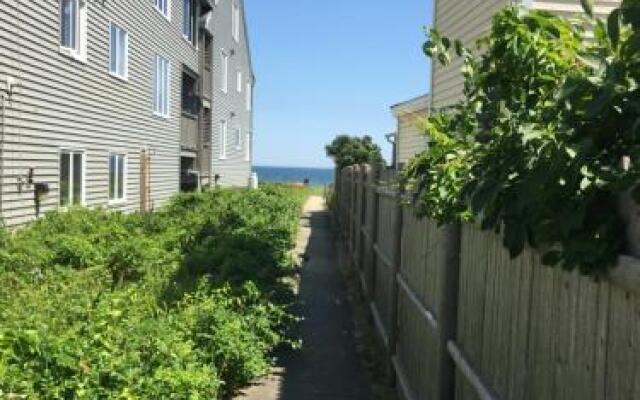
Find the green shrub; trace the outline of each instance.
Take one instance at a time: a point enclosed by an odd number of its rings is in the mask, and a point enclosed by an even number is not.
[[[267,187],[256,191],[227,190],[178,196],[159,213],[147,215],[110,213],[103,210],[74,209],[67,212],[52,213],[14,235],[2,234],[3,247],[0,251],[0,345],[0,393],[14,393],[32,398],[53,399],[138,398],[145,399],[208,399],[219,398],[267,371],[272,361],[270,353],[276,346],[293,343],[287,333],[294,320],[288,312],[291,289],[284,282],[291,272],[291,252],[302,200],[298,193],[286,189]]]

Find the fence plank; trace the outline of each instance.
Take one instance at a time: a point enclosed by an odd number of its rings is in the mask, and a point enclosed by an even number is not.
[[[499,235],[479,230],[475,225],[465,224],[458,230],[457,243],[450,227],[438,227],[430,219],[418,219],[407,205],[399,214],[397,192],[378,184],[375,170],[370,174],[364,168],[346,168],[336,174],[336,213],[342,234],[363,282],[362,286],[370,303],[376,327],[389,351],[400,391],[404,398],[473,400],[489,396],[502,399],[566,399],[595,400],[640,398],[640,260],[620,256],[619,266],[605,279],[598,281],[559,269],[544,267],[536,250],[528,249],[518,258],[511,259],[503,246]],[[456,363],[455,384],[446,374],[454,359]]]

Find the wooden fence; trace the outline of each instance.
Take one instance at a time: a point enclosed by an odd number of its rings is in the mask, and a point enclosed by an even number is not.
[[[377,330],[387,352],[390,372],[395,376],[399,393],[405,400],[458,399],[466,400],[613,399],[640,399],[640,261],[624,256],[608,278],[600,281],[561,270],[542,266],[539,254],[529,249],[516,259],[511,259],[497,234],[482,231],[473,225],[438,227],[432,220],[417,218],[410,206],[404,205],[397,191],[380,183],[381,173],[366,166],[354,166],[337,173],[335,215],[353,267],[357,270]]]

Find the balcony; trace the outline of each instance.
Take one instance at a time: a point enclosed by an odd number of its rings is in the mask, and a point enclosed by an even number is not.
[[[199,138],[198,119],[197,115],[193,115],[185,112],[183,112],[181,116],[181,145],[182,149],[197,151]]]

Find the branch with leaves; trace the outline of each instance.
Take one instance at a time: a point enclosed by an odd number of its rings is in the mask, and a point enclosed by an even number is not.
[[[579,268],[584,274],[599,274],[614,264],[624,248],[624,223],[616,211],[619,195],[633,189],[640,176],[637,160],[640,150],[640,0],[625,0],[605,21],[594,18],[592,1],[583,0],[586,16],[568,19],[545,12],[510,7],[495,15],[489,35],[479,41],[480,57],[457,41],[446,38],[432,30],[424,53],[445,66],[455,57],[464,57],[464,99],[456,105],[432,114],[424,128],[431,141],[430,149],[415,158],[404,173],[415,189],[417,210],[443,223],[475,219],[485,228],[502,233],[505,245],[515,258],[528,245],[543,250],[545,263],[570,269]],[[586,32],[594,30],[595,39],[589,39]],[[623,165],[623,157],[632,161]]]

